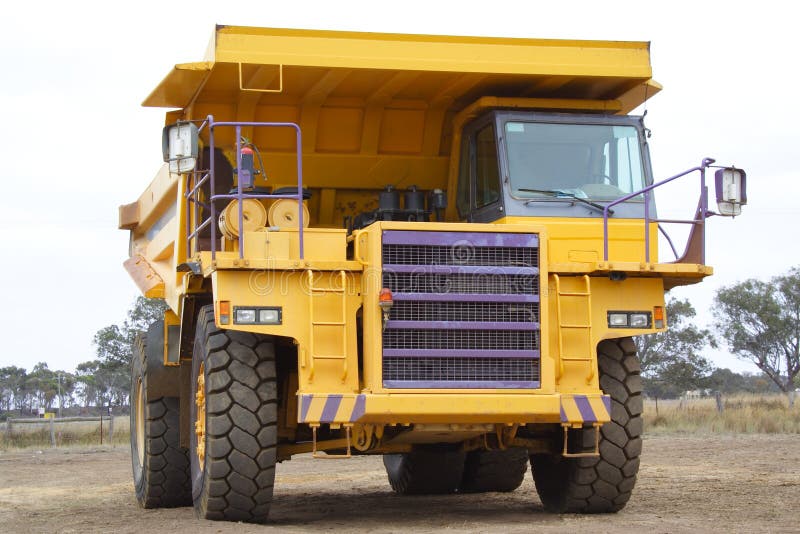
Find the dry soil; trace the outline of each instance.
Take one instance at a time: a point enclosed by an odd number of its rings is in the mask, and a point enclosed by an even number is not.
[[[360,457],[347,460],[315,460],[305,455],[279,465],[271,519],[266,526],[197,521],[191,508],[148,510],[138,508],[133,494],[129,453],[125,448],[30,450],[0,453],[0,532],[151,532],[188,533],[345,531],[360,532],[627,532],[665,533],[682,532],[800,532],[800,437],[791,435],[704,436],[665,435],[646,438],[638,482],[628,507],[618,514],[594,516],[554,515],[543,511],[529,475],[521,488],[510,494],[459,495],[436,497],[402,497],[391,493],[380,457]]]

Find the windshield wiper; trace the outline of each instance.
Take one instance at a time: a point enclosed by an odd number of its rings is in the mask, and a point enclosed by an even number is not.
[[[542,194],[556,198],[569,198],[589,206],[601,212],[605,212],[605,206],[580,197],[572,193],[562,190],[545,190],[521,188],[518,191]],[[608,214],[613,216],[613,210],[609,209]]]

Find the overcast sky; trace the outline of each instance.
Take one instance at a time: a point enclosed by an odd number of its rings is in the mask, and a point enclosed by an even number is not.
[[[651,41],[654,77],[665,89],[647,104],[647,126],[652,130],[651,151],[656,177],[666,177],[698,164],[706,156],[747,169],[749,204],[741,218],[712,220],[709,225],[707,262],[715,267],[716,275],[702,284],[673,291],[674,295],[692,300],[701,323],[710,320],[715,289],[749,277],[767,278],[800,264],[796,217],[800,186],[796,161],[800,107],[792,100],[798,86],[796,18],[789,2],[658,2],[557,2],[442,2],[406,0],[402,2],[236,2],[222,2],[116,2],[48,1],[8,3],[2,10],[3,30],[0,34],[2,125],[0,129],[0,284],[4,330],[0,366],[15,365],[29,369],[42,360],[53,369],[72,370],[78,363],[95,358],[92,336],[100,327],[121,322],[138,292],[121,265],[127,254],[128,233],[117,230],[117,206],[134,201],[159,169],[163,110],[145,109],[139,105],[174,64],[201,60],[215,24],[409,33]],[[696,182],[658,196],[660,215],[691,217],[696,201]],[[720,351],[711,355],[718,366],[751,371],[756,368]]]

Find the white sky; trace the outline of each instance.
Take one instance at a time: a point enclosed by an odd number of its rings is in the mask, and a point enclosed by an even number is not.
[[[710,221],[707,260],[718,273],[703,284],[672,292],[692,300],[701,323],[708,320],[715,289],[748,277],[770,277],[800,263],[796,217],[800,186],[794,157],[797,153],[800,108],[792,99],[800,81],[796,61],[798,29],[791,2],[647,2],[643,1],[567,2],[503,1],[303,2],[245,1],[207,2],[99,2],[49,1],[7,3],[2,9],[3,30],[0,34],[0,98],[3,122],[0,131],[0,289],[3,303],[0,313],[5,333],[0,352],[0,366],[15,365],[30,369],[41,360],[54,369],[72,370],[79,363],[94,358],[93,335],[102,326],[121,322],[138,291],[121,265],[127,254],[128,233],[117,230],[117,206],[135,200],[159,168],[163,111],[139,107],[141,102],[176,63],[201,60],[215,24],[414,33],[651,41],[654,77],[665,89],[648,103],[647,125],[653,132],[651,151],[656,177],[663,178],[698,164],[705,155],[747,169],[749,203],[742,218]],[[696,184],[658,197],[661,215],[691,216],[696,202]],[[720,351],[712,355],[717,365],[743,371],[756,369]]]

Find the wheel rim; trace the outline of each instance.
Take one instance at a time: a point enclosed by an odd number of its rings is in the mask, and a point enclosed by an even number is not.
[[[145,452],[144,447],[145,432],[144,431],[144,406],[143,385],[140,377],[137,381],[135,393],[135,417],[136,449],[139,465],[143,465]]]
[[[205,449],[206,417],[205,379],[204,374],[204,364],[201,362],[196,382],[196,391],[195,400],[196,410],[195,433],[197,446],[195,450],[199,467],[201,471],[204,469]]]

